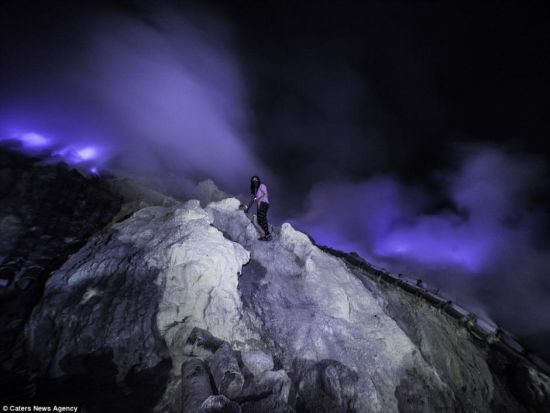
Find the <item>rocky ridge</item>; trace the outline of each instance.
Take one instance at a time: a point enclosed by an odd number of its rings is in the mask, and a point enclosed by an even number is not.
[[[98,375],[90,366],[100,362],[112,371],[101,386],[112,386],[110,393],[87,395],[90,411],[98,411],[114,404],[131,411],[203,411],[428,412],[455,411],[506,412],[539,411],[548,400],[548,378],[525,360],[515,363],[529,380],[520,391],[502,378],[498,370],[508,358],[493,351],[491,345],[474,340],[464,325],[407,291],[382,285],[364,269],[318,248],[309,237],[286,224],[274,229],[275,241],[268,243],[257,241],[258,232],[253,222],[239,209],[239,200],[230,197],[202,208],[197,200],[178,205],[145,207],[92,239],[47,280],[44,296],[24,329],[37,376],[56,380],[58,390],[71,377]],[[264,354],[264,368],[246,367],[249,354]],[[155,389],[144,395],[143,388]]]
[[[317,246],[310,237],[287,224],[273,228],[274,242],[258,242],[259,228],[239,208],[239,201],[219,191],[212,182],[203,182],[197,190],[197,199],[183,203],[137,184],[130,179],[86,177],[63,165],[47,165],[9,152],[0,170],[1,210],[0,264],[2,319],[2,398],[14,402],[62,402],[82,405],[85,411],[200,412],[544,412],[549,406],[550,383],[544,362],[524,349],[510,334],[476,317],[446,297],[404,277],[375,268],[356,255]]]

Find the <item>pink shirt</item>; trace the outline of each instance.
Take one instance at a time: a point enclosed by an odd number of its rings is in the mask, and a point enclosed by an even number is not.
[[[262,202],[269,203],[268,196],[267,188],[265,184],[261,184],[258,189],[255,196],[256,197],[256,201],[258,205]]]

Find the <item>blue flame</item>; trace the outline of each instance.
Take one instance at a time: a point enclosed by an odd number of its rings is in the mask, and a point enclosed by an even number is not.
[[[19,136],[19,140],[23,143],[24,146],[29,147],[36,148],[40,148],[47,147],[51,141],[42,135],[33,132],[24,133]]]
[[[74,166],[85,166],[93,174],[98,174],[98,165],[108,160],[107,149],[96,144],[74,145],[76,144],[64,145],[60,141],[33,131],[34,132],[13,133],[8,137],[0,137],[0,141],[18,141],[21,145],[19,149],[23,152],[29,153],[33,153],[37,151],[46,151],[49,155],[50,159],[54,160],[62,161]]]
[[[27,132],[21,133],[12,134],[8,137],[0,137],[0,141],[8,141],[8,140],[20,142],[25,149],[27,150],[42,149],[46,148],[52,144],[52,140],[46,137],[41,134],[33,132]]]
[[[91,145],[86,146],[82,147],[77,147],[73,145],[69,145],[53,151],[53,155],[61,158],[65,161],[70,164],[78,164],[89,161],[98,160],[100,151],[97,146]]]

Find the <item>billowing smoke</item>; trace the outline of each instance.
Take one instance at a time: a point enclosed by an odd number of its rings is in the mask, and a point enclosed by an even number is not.
[[[166,189],[188,186],[191,179],[213,178],[223,189],[235,192],[246,187],[248,177],[253,173],[266,176],[267,172],[260,166],[253,154],[248,128],[246,94],[238,62],[234,57],[231,29],[221,20],[198,12],[156,5],[154,9],[137,11],[95,10],[80,22],[83,26],[76,42],[61,53],[62,45],[55,44],[56,54],[47,57],[43,67],[37,66],[29,76],[37,86],[31,90],[21,80],[4,99],[2,118],[2,138],[41,137],[40,146],[48,146],[65,159],[78,163],[80,153],[89,160],[93,157],[97,165],[122,170],[160,184]]]
[[[462,163],[454,173],[445,172],[438,175],[442,190],[446,196],[445,207],[434,209],[433,205],[442,202],[431,197],[422,188],[404,184],[388,176],[379,176],[360,183],[327,182],[316,185],[309,196],[310,211],[296,222],[310,231],[318,243],[357,252],[379,265],[415,278],[420,278],[452,294],[475,309],[493,318],[519,334],[528,335],[543,331],[550,326],[550,303],[547,298],[550,291],[550,256],[539,242],[539,231],[548,218],[544,212],[533,208],[532,197],[543,188],[543,167],[535,158],[512,155],[490,146],[471,146],[462,150]]]
[[[303,199],[309,192],[307,212],[290,221],[311,233],[318,243],[358,253],[379,266],[428,282],[522,335],[548,332],[550,308],[549,255],[544,249],[549,220],[546,213],[533,207],[544,203],[531,200],[546,173],[539,162],[486,145],[461,148],[456,170],[449,170],[449,139],[439,138],[472,130],[470,139],[483,141],[484,131],[506,131],[503,142],[522,134],[526,119],[545,121],[537,130],[547,131],[546,96],[538,86],[547,71],[529,70],[523,62],[533,56],[512,50],[526,78],[518,82],[518,69],[475,47],[468,64],[454,60],[470,55],[464,45],[477,44],[495,10],[487,8],[487,19],[476,18],[469,26],[480,26],[463,39],[464,14],[459,9],[438,20],[433,14],[377,5],[361,8],[292,6],[289,10],[275,5],[265,16],[262,8],[243,6],[234,22],[239,39],[224,20],[204,12],[164,2],[113,2],[114,6],[100,6],[96,1],[52,10],[49,1],[19,8],[13,3],[13,13],[0,14],[0,33],[7,47],[0,62],[4,81],[0,95],[0,139],[15,137],[29,150],[51,149],[59,157],[79,166],[115,169],[146,180],[161,190],[184,195],[197,179],[212,178],[227,193],[245,192],[249,175],[259,174],[270,188],[270,220],[276,226],[301,210]],[[494,33],[493,45],[504,44],[499,35],[521,38],[507,23]],[[461,69],[476,65],[487,58],[486,77]],[[505,90],[506,100],[486,92]],[[539,97],[530,102],[524,90]],[[538,63],[540,47],[532,49]],[[541,42],[538,34],[529,41]],[[448,15],[456,19],[449,27]]]

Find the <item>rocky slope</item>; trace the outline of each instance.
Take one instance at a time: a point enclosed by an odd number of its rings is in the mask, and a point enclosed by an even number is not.
[[[387,273],[374,269],[359,258],[316,246],[309,237],[286,224],[275,228],[273,242],[258,242],[258,228],[239,208],[238,199],[182,203],[167,198],[150,196],[148,203],[133,198],[108,225],[97,231],[50,275],[20,337],[33,389],[27,396],[36,402],[59,401],[76,402],[89,411],[224,412],[544,412],[550,404],[550,379],[527,355],[505,343],[506,337],[486,327],[484,337],[473,333],[479,324],[466,315],[453,316],[453,305],[436,305]]]
[[[31,311],[42,295],[44,284],[51,272],[59,268],[71,253],[77,251],[87,239],[110,222],[120,209],[122,198],[111,191],[105,183],[97,179],[88,179],[65,164],[45,165],[43,156],[28,157],[0,146],[0,388],[5,398],[29,396],[35,386],[28,373],[23,348],[22,329]]]

